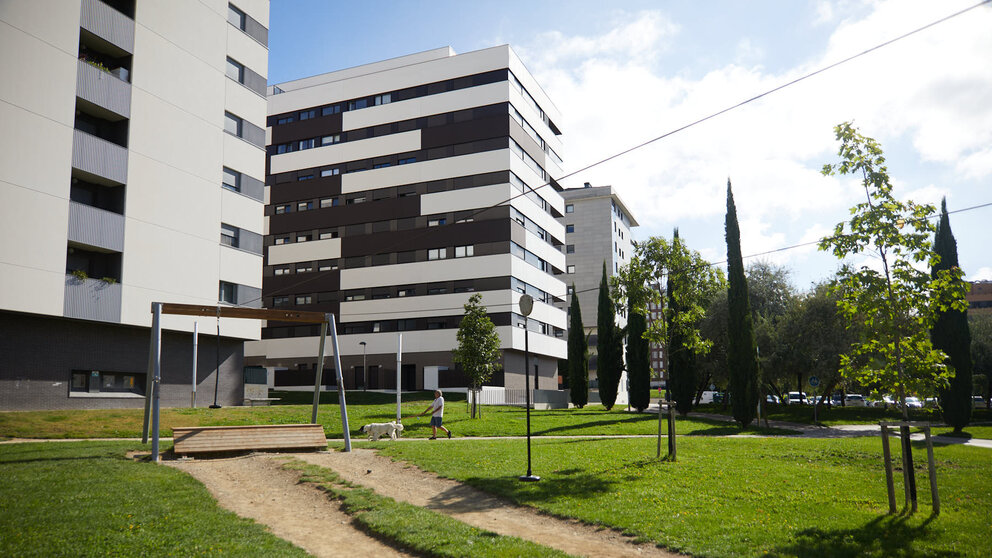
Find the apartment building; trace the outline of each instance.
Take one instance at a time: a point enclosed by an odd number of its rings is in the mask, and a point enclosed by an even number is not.
[[[263,297],[266,307],[322,311],[337,315],[343,378],[346,387],[396,388],[398,341],[402,334],[401,388],[465,387],[467,381],[451,361],[464,304],[473,293],[480,293],[501,338],[503,372],[495,374],[492,385],[523,388],[525,325],[529,328],[530,363],[540,389],[557,388],[557,359],[566,357],[565,313],[553,304],[564,299],[564,227],[556,220],[565,209],[555,177],[560,175],[561,146],[558,111],[508,45],[461,54],[442,48],[269,86],[267,197]],[[312,384],[317,360],[319,328],[268,322],[260,342],[248,344],[248,363],[273,369],[276,384]],[[526,292],[537,301],[528,320],[519,314],[518,299]],[[333,371],[323,378],[333,384]]]
[[[969,283],[969,290],[965,297],[969,305],[968,311],[974,313],[992,313],[992,281],[975,281]]]
[[[565,205],[565,213],[559,220],[565,227],[566,282],[569,292],[574,286],[578,296],[585,332],[589,339],[590,358],[589,363],[591,386],[596,386],[598,298],[604,263],[609,278],[619,272],[620,268],[629,263],[633,249],[631,229],[639,225],[613,186],[593,186],[588,182],[581,188],[570,188],[562,191]],[[619,327],[623,327],[627,320],[619,313],[615,319]],[[621,391],[625,392],[625,382],[621,381]]]
[[[153,301],[213,305],[220,303],[257,305],[261,293],[268,0],[171,0],[61,0],[57,2],[13,0],[0,2],[0,120],[6,133],[0,139],[0,213],[0,409],[143,407]],[[219,361],[218,403],[241,404],[244,340],[260,337],[260,321],[199,319],[198,405],[211,404]],[[175,406],[191,404],[194,317],[164,317],[162,404]]]

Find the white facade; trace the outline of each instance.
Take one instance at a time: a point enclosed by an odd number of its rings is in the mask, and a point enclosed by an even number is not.
[[[13,0],[0,3],[0,72],[0,115],[5,131],[0,152],[0,228],[0,313],[14,326],[20,318],[60,320],[60,327],[85,329],[91,324],[150,327],[152,301],[217,305],[221,282],[233,284],[242,304],[260,295],[262,261],[264,150],[267,0],[238,0],[233,3],[247,29],[235,27],[227,1],[63,0],[56,2]],[[143,376],[145,364],[125,360],[99,365],[83,355],[75,362],[66,355],[66,367],[85,370],[98,366]],[[224,320],[220,335],[237,339],[259,338],[259,321]],[[225,113],[235,114],[260,132],[255,144],[225,132]],[[191,333],[195,318],[170,316],[162,321],[167,330]],[[236,249],[221,242],[222,223],[235,227],[244,241]],[[240,193],[222,187],[225,167],[239,172]],[[245,71],[232,77],[228,59],[239,61]],[[200,330],[214,329],[214,320],[202,320]],[[30,378],[30,371],[16,370],[10,373]],[[259,249],[249,250],[253,233]]]

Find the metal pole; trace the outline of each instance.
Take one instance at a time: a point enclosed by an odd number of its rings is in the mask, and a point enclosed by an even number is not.
[[[359,343],[363,348],[363,391],[367,391],[367,343],[363,341]]]
[[[150,328],[150,333],[148,361],[146,376],[146,383],[144,413],[144,417],[142,431],[142,444],[148,443],[151,417],[151,402],[155,388],[153,380],[154,366],[154,356],[155,334],[154,328]],[[153,320],[154,318],[154,307],[155,303],[152,303]]]
[[[154,356],[153,373],[153,390],[152,413],[152,462],[159,462],[159,424],[160,400],[159,398],[161,379],[161,303],[153,303],[153,322],[152,326],[153,336],[153,344],[152,351]]]
[[[887,491],[889,506],[889,513],[897,513],[896,505],[893,474],[888,426],[883,422],[881,425],[881,429],[884,465],[885,469]]]
[[[193,338],[192,378],[191,408],[195,408],[195,403],[197,383],[197,369],[198,347],[198,322],[194,321]]]
[[[222,407],[218,403],[219,378],[220,372],[220,351],[221,347],[220,334],[220,308],[218,305],[217,310],[216,335],[217,341],[216,358],[215,387],[213,404],[208,407],[214,409]]]
[[[335,362],[336,378],[338,387],[339,401],[341,420],[345,444],[345,452],[351,452],[351,444],[345,393],[338,340],[335,316],[327,313],[330,323]]]
[[[928,466],[929,480],[931,489],[932,509],[934,515],[939,515],[940,511],[940,505],[936,475],[936,470],[931,433],[931,428],[928,424],[924,429],[925,436],[928,455]]]
[[[533,475],[532,470],[531,436],[530,413],[531,400],[529,375],[529,332],[527,326],[528,319],[525,315],[525,386],[526,408],[527,438],[527,451],[528,463],[526,476],[519,477],[519,480],[532,482],[540,480],[540,477]]]
[[[326,321],[321,324],[321,332],[319,342],[317,370],[315,376],[314,394],[312,410],[311,424],[317,424],[317,420],[319,403],[319,397],[324,363],[325,351],[325,343],[328,323]]]
[[[402,334],[398,334],[397,358],[396,375],[396,422],[400,423],[402,419],[401,414],[401,376]]]
[[[902,438],[903,462],[907,505],[910,509],[912,513],[916,512],[918,507],[914,465],[913,464],[912,447],[910,437],[910,427],[908,422],[903,422],[900,427],[900,431]]]

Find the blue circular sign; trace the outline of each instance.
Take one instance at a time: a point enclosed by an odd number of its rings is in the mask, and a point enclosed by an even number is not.
[[[812,387],[817,387],[821,384],[817,376],[810,376],[808,380],[809,385]]]

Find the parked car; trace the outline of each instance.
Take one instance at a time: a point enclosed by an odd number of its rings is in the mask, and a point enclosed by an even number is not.
[[[847,394],[845,402],[846,406],[857,407],[867,407],[867,401],[863,395],[857,394]]]
[[[807,398],[805,392],[789,392],[785,401],[785,404],[790,405],[807,404]]]
[[[771,394],[767,394],[769,395],[766,395],[766,403],[777,404],[779,404],[781,401],[779,397]]]
[[[916,397],[906,397],[906,407],[909,409],[922,409],[923,405],[920,399]]]
[[[974,408],[988,408],[985,400],[980,396],[977,395],[972,397],[972,404]]]

